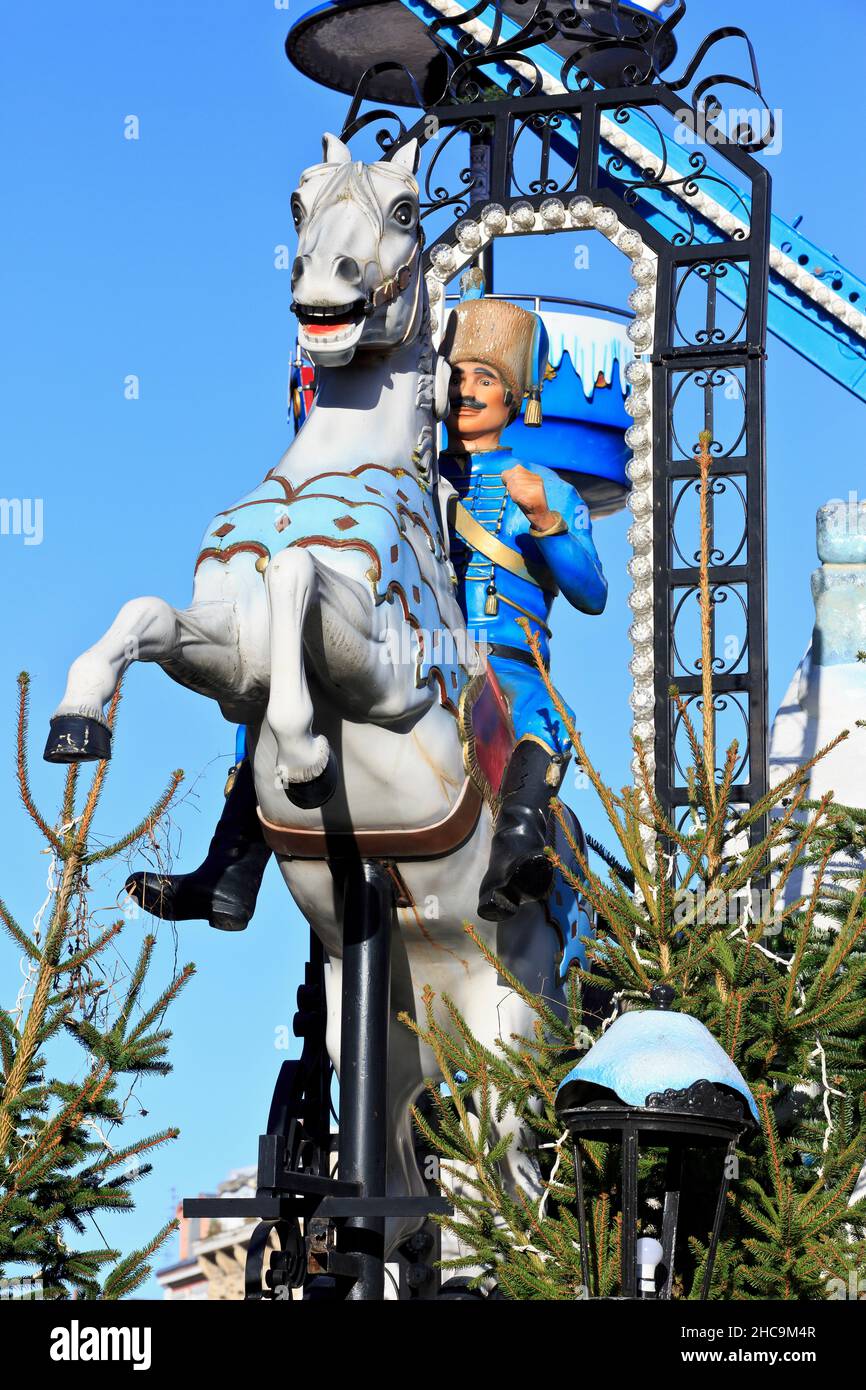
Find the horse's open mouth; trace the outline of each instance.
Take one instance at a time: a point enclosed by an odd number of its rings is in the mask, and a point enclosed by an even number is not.
[[[365,301],[359,298],[347,304],[322,306],[293,303],[292,307],[305,334],[321,341],[339,341],[350,336],[357,325],[362,322],[365,316]]]

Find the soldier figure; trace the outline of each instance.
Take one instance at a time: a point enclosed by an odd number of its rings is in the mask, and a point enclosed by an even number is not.
[[[588,509],[575,489],[547,467],[527,467],[499,442],[527,395],[526,424],[541,424],[540,395],[547,364],[547,335],[539,317],[508,302],[481,297],[464,300],[450,315],[441,349],[452,367],[447,451],[440,457],[440,472],[457,494],[449,509],[452,559],[458,576],[461,602],[470,631],[486,641],[489,659],[510,705],[517,741],[504,778],[489,867],[480,889],[478,914],[488,920],[507,919],[525,900],[545,897],[552,882],[552,865],[545,855],[550,797],[560,784],[571,749],[567,733],[552,703],[518,620],[524,617],[539,637],[545,664],[549,663],[549,618],[554,596],[561,591],[578,610],[598,615],[606,604],[607,586],[592,538]]]
[[[470,631],[487,645],[489,659],[510,705],[517,741],[504,776],[489,866],[480,888],[479,916],[500,921],[514,914],[523,901],[543,899],[552,883],[552,865],[545,855],[550,799],[560,783],[570,752],[570,743],[517,622],[522,615],[539,635],[544,661],[549,661],[549,618],[554,596],[561,591],[573,606],[586,613],[602,612],[608,588],[592,538],[588,510],[576,490],[549,468],[523,465],[499,440],[527,395],[526,424],[540,424],[540,394],[547,363],[547,337],[539,317],[503,300],[466,298],[451,314],[441,350],[452,365],[451,408],[447,421],[448,445],[439,462],[442,477],[452,490],[447,509],[451,550],[461,603]],[[243,930],[252,916],[270,851],[262,838],[250,765],[241,746],[228,786],[225,805],[204,862],[193,873],[163,876],[136,872],[127,882],[127,890],[149,913],[172,920],[204,919],[223,930]]]

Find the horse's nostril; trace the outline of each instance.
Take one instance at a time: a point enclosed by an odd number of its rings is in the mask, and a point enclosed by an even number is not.
[[[360,285],[362,277],[360,267],[354,258],[347,256],[340,256],[335,259],[334,268],[335,274],[352,286]]]
[[[305,257],[299,256],[294,261],[292,269],[291,282],[292,287],[295,287],[304,270]]]

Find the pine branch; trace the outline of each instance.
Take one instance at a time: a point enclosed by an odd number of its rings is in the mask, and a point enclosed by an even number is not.
[[[60,839],[50,827],[35,805],[30,788],[27,755],[29,712],[29,698],[30,678],[28,672],[21,672],[18,678],[18,688],[19,694],[18,705],[16,763],[19,794],[26,811],[49,845],[59,853],[63,852]]]
[[[173,801],[177,790],[184,778],[184,773],[178,769],[173,772],[167,788],[147,814],[135,827],[117,840],[89,855],[86,862],[91,865],[116,857],[140,840],[151,835],[156,827],[160,824]]]
[[[0,924],[4,927],[18,947],[33,961],[39,960],[39,952],[34,943],[17,923],[1,898],[0,901]]]

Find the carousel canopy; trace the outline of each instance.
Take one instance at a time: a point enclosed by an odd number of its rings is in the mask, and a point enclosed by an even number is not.
[[[323,85],[351,95],[364,72],[376,64],[395,59],[395,66],[372,77],[365,93],[370,100],[395,105],[418,106],[410,81],[397,62],[412,72],[425,105],[437,103],[447,82],[448,63],[441,47],[434,43],[427,25],[441,16],[420,0],[339,0],[310,9],[291,28],[284,47],[291,62],[305,75]],[[620,43],[588,54],[582,68],[605,87],[619,85],[624,67],[632,63],[645,44],[629,46],[628,37],[660,22],[641,7],[622,0],[618,12]],[[617,33],[608,0],[584,0],[576,12],[575,28],[568,40],[554,37],[547,46],[564,55],[573,52],[576,43]],[[500,0],[502,13],[522,27],[531,17],[535,7],[524,0]],[[662,69],[673,59],[677,48],[672,34],[665,37],[654,57]]]

